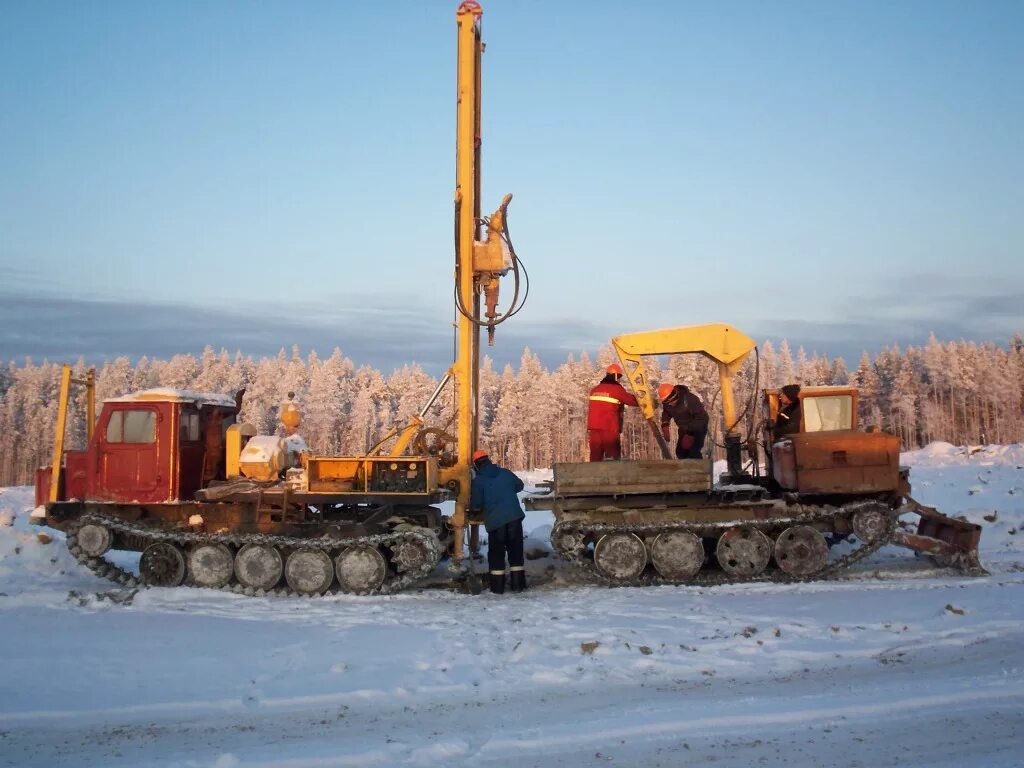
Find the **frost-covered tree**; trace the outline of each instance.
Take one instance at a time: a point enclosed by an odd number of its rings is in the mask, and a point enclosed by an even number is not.
[[[492,456],[498,463],[509,466],[507,457],[513,441],[519,434],[524,411],[523,394],[521,387],[522,382],[518,380],[511,365],[506,365],[501,377],[494,418],[490,432],[490,445],[488,449]]]
[[[817,383],[814,369],[812,367],[811,362],[802,346],[798,347],[795,369],[794,374],[795,382],[802,385],[813,385]]]
[[[899,437],[903,445],[913,445],[917,443],[918,425],[917,393],[918,383],[911,356],[915,351],[908,347],[907,357],[897,360],[890,400],[890,430]]]
[[[958,444],[991,441],[1006,443],[1024,440],[1024,339],[1017,333],[1007,346],[962,341],[942,342],[932,336],[922,348],[887,348],[873,358],[864,352],[855,371],[849,373],[844,362],[798,350],[795,367],[786,341],[780,343],[778,353],[768,341],[740,367],[733,380],[742,429],[749,429],[760,416],[760,389],[782,385],[797,377],[806,384],[847,384],[860,388],[860,425],[878,425],[898,435],[906,448],[941,439]],[[266,435],[278,431],[278,412],[289,391],[295,392],[303,419],[301,431],[315,451],[336,455],[357,455],[373,447],[388,428],[416,414],[437,383],[417,365],[403,366],[386,378],[369,366],[357,367],[337,349],[325,360],[312,351],[304,360],[297,347],[260,360],[207,347],[199,358],[184,353],[168,360],[115,358],[100,365],[96,377],[98,400],[153,387],[232,393],[243,386],[246,390],[241,417]],[[548,371],[527,348],[516,369],[508,365],[500,375],[485,356],[480,373],[480,442],[501,462],[516,470],[586,459],[588,391],[601,379],[608,364],[617,360],[609,346],[592,358],[585,352]],[[49,464],[53,444],[61,366],[46,362],[36,365],[30,359],[0,368],[0,485],[31,482],[36,468]],[[646,359],[651,391],[664,381],[686,384],[703,399],[712,416],[711,446],[721,432],[721,398],[717,365],[698,355]],[[627,408],[623,438],[626,454],[634,459],[658,456],[655,440],[637,409]],[[84,388],[72,390],[66,441],[68,447],[83,447],[86,433]],[[451,383],[425,418],[428,425],[455,432],[457,393]],[[74,366],[75,378],[84,378],[87,363],[80,359]]]
[[[296,403],[301,404],[304,400],[307,393],[309,382],[309,367],[303,359],[298,345],[293,345],[290,358],[285,362],[283,350],[279,354],[279,363],[283,361],[282,370],[282,375],[277,384],[277,397],[280,404],[287,402],[291,393]]]
[[[479,405],[480,437],[483,442],[487,442],[490,436],[500,391],[500,376],[495,372],[492,359],[488,356],[483,357],[479,377]]]
[[[771,341],[767,340],[759,347],[756,360],[758,365],[760,384],[761,388],[776,388],[784,384],[779,371],[779,361],[778,356]]]
[[[364,454],[376,445],[383,435],[382,411],[388,411],[386,385],[380,372],[368,366],[362,366],[355,373],[352,384],[353,392],[353,402],[345,432],[343,451],[357,455]]]
[[[881,390],[881,386],[873,365],[866,351],[862,355],[858,367],[851,376],[851,383],[859,390],[858,413],[859,423],[863,426],[881,426],[881,410],[878,402]]]
[[[96,398],[99,403],[108,398],[121,396],[134,391],[133,382],[134,384],[133,367],[128,357],[122,356],[111,362],[105,363],[96,373]]]
[[[202,353],[199,364],[199,372],[192,386],[195,391],[202,392],[226,394],[232,394],[242,387],[241,376],[226,349],[222,349],[216,354],[211,346],[207,346]]]
[[[159,385],[165,387],[181,390],[193,390],[199,371],[197,359],[192,355],[179,354],[173,357],[162,368],[159,373]]]
[[[830,370],[828,384],[840,386],[848,384],[849,380],[849,373],[845,361],[841,356],[835,359],[830,366]]]
[[[795,382],[796,372],[788,340],[784,339],[780,343],[778,353],[778,373],[780,382],[779,386]]]
[[[330,357],[321,362],[314,354],[310,354],[309,389],[301,409],[303,423],[301,429],[304,438],[312,450],[329,455],[336,455],[341,452],[344,432],[348,416],[352,407],[352,362],[342,356],[340,349],[335,348]]]
[[[240,419],[253,425],[260,434],[275,434],[278,426],[278,411],[282,399],[279,395],[279,382],[283,375],[286,362],[282,351],[276,358],[262,358],[255,364],[251,380],[246,388],[240,415]]]

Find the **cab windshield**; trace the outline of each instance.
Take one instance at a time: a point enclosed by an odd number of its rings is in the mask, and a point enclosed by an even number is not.
[[[805,432],[814,432],[852,429],[852,395],[830,395],[822,396],[805,397],[802,401],[803,413],[803,427]]]

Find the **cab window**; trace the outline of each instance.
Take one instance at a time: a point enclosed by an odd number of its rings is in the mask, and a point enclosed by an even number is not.
[[[140,410],[120,410],[112,413],[108,422],[106,432],[106,440],[110,443],[151,443],[155,442],[156,411],[139,409]]]
[[[852,429],[852,395],[836,395],[834,396],[824,396],[806,397],[802,399],[803,413],[803,432],[814,432]]]
[[[200,415],[196,412],[183,410],[181,414],[180,427],[180,441],[185,442],[197,442],[200,438]]]

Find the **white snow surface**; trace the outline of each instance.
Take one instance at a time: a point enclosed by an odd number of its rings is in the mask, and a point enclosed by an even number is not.
[[[981,556],[991,576],[970,578],[937,567],[908,551],[890,546],[841,579],[806,584],[697,587],[610,588],[589,583],[548,554],[549,513],[530,512],[526,522],[531,587],[524,595],[464,595],[446,588],[446,565],[421,589],[387,597],[255,598],[191,588],[122,590],[76,564],[55,530],[44,544],[30,524],[31,488],[0,488],[0,766],[73,766],[542,766],[1012,766],[1024,759],[1024,445],[959,447],[938,443],[905,455],[917,500],[984,525]],[[551,475],[540,469],[522,474],[528,491]]]

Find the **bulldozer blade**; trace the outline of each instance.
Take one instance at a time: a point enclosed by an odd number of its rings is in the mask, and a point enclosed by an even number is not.
[[[980,525],[947,516],[907,496],[901,512],[914,512],[920,516],[916,532],[898,530],[894,537],[894,542],[915,551],[932,556],[942,564],[957,568],[970,575],[990,575],[981,564],[978,549],[982,529]]]

